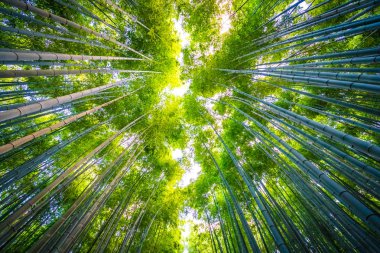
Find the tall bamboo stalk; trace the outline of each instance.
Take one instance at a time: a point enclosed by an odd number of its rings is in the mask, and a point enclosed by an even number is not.
[[[152,59],[128,46],[125,44],[121,43],[107,35],[102,34],[93,30],[78,24],[74,22],[48,12],[44,10],[27,3],[17,0],[1,0],[1,1],[19,9],[23,10],[27,10],[32,12],[42,17],[48,18],[63,25],[65,25],[78,29],[95,36],[112,42],[116,44],[121,47],[125,48],[137,54],[146,59],[150,60]]]
[[[38,112],[45,110],[67,103],[69,103],[87,96],[93,95],[105,90],[125,84],[126,80],[122,80],[117,82],[105,85],[90,89],[58,97],[51,99],[45,100],[35,103],[13,109],[0,112],[0,122],[10,120],[22,116]]]
[[[51,52],[32,51],[26,50],[19,50],[9,49],[8,48],[9,52],[4,51],[0,51],[0,57],[1,61],[54,61],[69,60],[80,61],[91,60],[98,61],[96,60],[102,61],[125,60],[130,60],[135,61],[143,59],[138,58],[124,57],[106,56],[102,56],[80,55],[66,54]]]
[[[13,141],[4,145],[0,146],[0,154],[2,154],[6,153],[27,143],[37,138],[55,131],[71,123],[76,121],[81,118],[85,116],[93,113],[119,100],[124,98],[129,95],[125,95],[118,98],[117,98],[105,103],[83,112],[70,117],[53,125],[40,130],[26,136]]]

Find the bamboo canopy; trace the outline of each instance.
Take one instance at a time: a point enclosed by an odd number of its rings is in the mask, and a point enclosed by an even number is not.
[[[380,252],[380,35],[379,0],[245,0],[217,1],[165,0],[62,0],[42,1],[0,0],[0,184],[0,252],[227,252],[319,252]]]

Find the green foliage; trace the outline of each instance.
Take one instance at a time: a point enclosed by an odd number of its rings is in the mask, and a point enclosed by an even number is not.
[[[0,114],[24,112],[24,105],[34,105],[35,111],[6,120],[0,119],[0,197],[0,252],[49,252],[58,249],[65,252],[215,252],[252,252],[255,244],[262,252],[358,252],[378,250],[378,221],[380,206],[378,187],[379,167],[379,124],[378,66],[377,62],[332,64],[332,60],[352,60],[352,55],[322,57],[326,54],[354,50],[358,57],[371,57],[379,53],[365,54],[359,50],[378,47],[380,41],[375,29],[350,33],[351,29],[326,30],[342,24],[366,8],[339,1],[306,1],[273,19],[295,1],[137,0],[122,1],[106,0],[36,0],[27,3],[102,34],[97,34],[31,11],[0,3],[1,26],[19,30],[0,32],[0,54],[12,50],[77,55],[130,57],[138,60],[61,60],[1,61],[0,74],[37,70],[92,70],[105,69],[149,71],[142,73],[88,73],[46,76],[25,76],[17,78],[0,78]],[[76,99],[71,94],[122,80],[122,85]],[[47,109],[42,108],[40,102],[69,94],[70,100]],[[364,12],[357,20],[379,15],[379,7],[368,3],[372,9]],[[347,89],[333,85],[337,81],[350,83]],[[68,123],[67,119],[85,112],[86,115]],[[189,41],[181,41],[182,32],[189,33]],[[371,86],[375,92],[364,91],[361,86]],[[348,34],[328,39],[342,30]],[[184,236],[185,226],[190,227],[190,235]],[[182,31],[175,27],[180,20],[183,24]],[[314,31],[313,36],[297,38]],[[175,89],[186,90],[179,96]],[[39,137],[40,129],[48,131]],[[173,154],[180,150],[180,158]]]

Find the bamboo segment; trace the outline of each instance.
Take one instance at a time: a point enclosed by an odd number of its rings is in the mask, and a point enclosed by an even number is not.
[[[73,36],[79,38],[86,40],[86,38],[80,35],[67,30],[66,28],[58,27],[34,18],[32,17],[23,15],[15,11],[9,9],[1,8],[0,6],[0,12],[8,15],[14,17],[16,17],[27,22],[31,22],[44,27],[48,27],[53,30],[56,31],[60,32],[64,34],[68,34]],[[93,44],[96,44],[101,45],[101,43],[97,42]]]
[[[112,42],[137,54],[146,59],[150,60],[152,59],[139,52],[131,48],[125,44],[121,43],[107,35],[102,34],[93,30],[78,24],[74,22],[48,12],[44,10],[34,6],[30,4],[28,4],[18,0],[0,0],[3,2],[13,6],[22,10],[27,10],[32,12],[40,16],[51,19],[54,21],[59,23],[65,25],[84,31],[87,33],[92,34],[95,36]]]
[[[345,64],[375,64],[380,62],[380,56],[368,56],[366,57],[357,57],[345,59],[341,59],[328,61],[324,61],[308,63],[291,65],[283,66],[280,67],[284,68],[288,68],[305,67],[316,66],[331,65],[340,64],[338,65]],[[284,62],[271,62],[273,63],[260,64],[256,66],[258,66],[276,64],[280,64]],[[303,60],[300,58],[296,59],[293,60]]]
[[[35,103],[13,109],[0,112],[0,122],[6,121],[12,119],[22,116],[38,112],[49,109],[53,107],[57,106],[77,100],[87,96],[90,96],[105,90],[124,84],[126,80],[122,80],[117,82],[105,85],[90,89],[74,93],[66,95],[51,99],[45,100]]]
[[[284,242],[280,233],[274,224],[271,217],[270,216],[265,208],[257,197],[256,191],[255,187],[249,179],[241,164],[234,155],[230,149],[226,144],[223,139],[212,125],[210,124],[211,127],[215,133],[225,149],[229,155],[239,173],[247,186],[249,190],[249,191],[254,198],[267,222],[268,222],[269,228],[271,232],[276,243],[281,250],[281,252],[289,252]]]
[[[243,92],[235,88],[232,88],[233,90],[267,106],[269,108],[286,118],[292,119],[292,121],[309,127],[322,133],[331,139],[337,141],[341,141],[347,145],[377,159],[380,159],[380,147],[376,145],[366,141],[360,139],[330,127],[309,119],[305,117],[265,101],[257,98],[249,94]]]
[[[338,32],[345,30],[351,29],[355,27],[358,27],[375,23],[380,21],[380,16],[375,16],[373,17],[367,18],[362,20],[340,24],[323,29],[322,29],[308,33],[296,36],[293,37],[277,43],[270,44],[269,46],[261,48],[260,51],[265,51],[270,48],[302,40],[307,39],[313,38],[319,36],[331,33]]]
[[[354,68],[330,67],[332,68],[326,67],[309,67],[286,66],[282,67],[272,68],[274,70],[292,69],[297,70],[307,71],[318,72],[318,71],[325,72],[350,72],[369,73],[380,73],[380,68]],[[368,76],[375,76],[372,74]]]
[[[0,231],[4,231],[8,227],[15,221],[30,211],[36,209],[39,201],[52,191],[71,173],[75,171],[82,165],[87,162],[97,154],[103,150],[114,140],[124,132],[130,128],[134,125],[146,115],[142,115],[115,133],[94,149],[88,154],[68,169],[58,176],[55,180],[39,193],[26,203],[19,209],[11,215],[5,220],[0,223]]]
[[[96,69],[66,70],[61,70],[49,69],[47,70],[8,70],[0,71],[0,78],[24,77],[41,76],[46,76],[69,75],[84,74],[88,73],[92,74],[97,73],[157,73],[159,72],[149,71],[129,70],[125,70],[103,69]]]
[[[324,78],[315,77],[301,76],[286,74],[277,73],[273,72],[269,72],[254,70],[235,70],[219,69],[219,70],[228,72],[232,73],[255,74],[274,77],[278,77],[289,81],[306,83],[309,84],[316,84],[319,86],[334,87],[352,90],[360,90],[373,92],[380,93],[380,86],[378,85],[358,82],[350,81],[337,80]],[[375,76],[373,77],[368,77],[367,80],[376,80],[379,78]],[[355,75],[357,74],[353,74],[349,77],[355,76],[358,79],[360,79],[361,74]],[[322,72],[321,76],[330,76],[331,73],[323,74]],[[339,74],[334,77],[338,78]],[[366,74],[364,78],[367,76]]]
[[[64,235],[60,239],[60,240],[55,247],[59,252],[68,252],[75,240],[79,235],[94,215],[104,204],[121,180],[122,178],[129,170],[141,153],[142,151],[137,152],[138,148],[136,148],[131,154],[126,166],[122,168],[109,184],[106,185],[106,188],[98,199],[92,205],[82,217],[77,221],[75,226],[66,231]],[[123,152],[116,161],[120,160],[126,152]]]
[[[380,116],[380,112],[374,108],[371,108],[351,103],[336,99],[324,96],[312,94],[312,93],[305,92],[301,90],[295,89],[290,88],[282,85],[278,85],[274,83],[268,81],[262,80],[260,80],[253,78],[253,80],[260,81],[273,86],[276,87],[280,88],[284,90],[290,91],[306,96],[322,101],[335,104],[341,106],[348,108],[353,109],[367,113],[378,116],[379,114]]]
[[[95,60],[105,61],[120,60],[130,60],[134,61],[139,60],[143,60],[139,58],[124,57],[102,56],[79,55],[65,54],[50,52],[30,51],[26,51],[15,50],[9,49],[9,52],[0,51],[0,61],[51,61],[72,60],[76,61]]]
[[[297,61],[302,61],[333,58],[346,57],[355,57],[351,59],[343,59],[347,61],[345,62],[341,62],[329,61],[332,63],[326,62],[325,61],[325,65],[331,64],[342,64],[349,63],[353,64],[358,63],[375,63],[380,61],[380,58],[371,58],[366,61],[358,62],[357,63],[356,58],[364,56],[376,55],[380,55],[380,47],[373,47],[375,48],[370,48],[355,50],[351,50],[345,51],[326,54],[321,55],[317,55],[306,57],[297,58],[293,58],[281,61],[278,61],[261,64],[257,64],[256,66],[270,65],[275,64],[280,64],[292,62]],[[287,67],[304,66],[306,65],[300,64],[302,65],[298,65],[282,66],[283,67]],[[314,63],[310,63],[313,64],[317,64],[322,62],[316,62]]]
[[[242,99],[235,99],[249,106],[259,112],[254,114],[266,120],[275,126],[301,144],[310,149],[310,147],[307,143],[295,137],[294,133],[286,130],[282,127],[272,121],[283,123],[282,124],[306,137],[314,144],[319,144],[321,148],[325,148],[330,151],[352,164],[374,177],[374,180],[367,178],[369,177],[364,176],[351,166],[347,166],[342,164],[343,169],[336,165],[337,170],[344,174],[348,177],[353,181],[359,184],[368,191],[377,196],[377,190],[380,186],[378,184],[378,180],[376,180],[380,178],[380,172],[376,169],[364,163],[341,151],[333,146],[310,135],[306,133],[300,129],[274,116],[259,108],[253,106],[248,100]],[[325,152],[321,158],[323,159],[328,156],[337,162],[342,163],[337,159],[332,157]]]
[[[300,46],[309,45],[315,43],[326,41],[328,40],[337,38],[342,37],[352,36],[379,29],[380,25],[380,22],[375,22],[377,23],[373,23],[344,31],[338,31],[338,32],[326,35],[313,39],[296,44],[272,50],[268,50],[262,53],[261,55],[266,55],[270,53],[275,53],[296,48]],[[245,57],[254,55],[255,54],[264,51],[260,49],[255,51],[254,51],[236,58],[237,60]]]
[[[328,11],[305,21],[296,24],[286,29],[287,30],[277,32],[266,36],[261,40],[255,42],[263,43],[268,41],[268,39],[275,39],[306,28],[321,23],[325,22],[334,18],[342,16],[370,6],[376,5],[380,4],[375,0],[368,1],[364,0],[363,1],[353,2],[348,2],[334,9]]]
[[[318,169],[314,164],[309,161],[300,153],[260,123],[251,117],[247,114],[236,108],[236,109],[242,113],[248,118],[253,121],[261,128],[284,146],[298,161],[295,161],[299,166],[301,168],[307,167],[306,173],[312,176],[327,187],[337,198],[343,201],[347,207],[360,217],[363,221],[367,222],[375,229],[379,228],[380,222],[380,217],[374,212],[365,206],[343,187],[331,179],[323,172]],[[253,131],[251,128],[245,125],[245,128],[251,132]]]
[[[54,223],[49,229],[48,233],[45,233],[40,240],[35,243],[30,251],[33,252],[44,252],[43,250],[45,246],[55,247],[54,246],[56,245],[46,245],[50,242],[49,241],[57,232],[69,218],[76,210],[85,200],[87,196],[91,195],[94,192],[96,192],[97,188],[100,187],[102,182],[105,178],[110,172],[113,166],[111,166],[93,182],[91,183],[90,187],[83,192],[80,196],[68,210],[61,216],[59,220]]]
[[[240,219],[244,225],[243,227],[246,233],[249,237],[249,241],[251,246],[251,249],[255,251],[256,252],[260,252],[260,250],[252,233],[244,216],[244,214],[240,206],[240,205],[236,199],[235,195],[230,187],[219,166],[215,159],[212,155],[208,148],[205,146],[206,149],[212,159],[213,162],[215,166],[218,170],[220,176],[232,199],[236,209],[240,218]],[[289,252],[284,244],[284,247],[280,247],[281,252]]]
[[[116,9],[124,15],[128,17],[128,18],[134,22],[138,23],[141,26],[148,30],[151,30],[141,22],[135,17],[126,12],[121,8],[117,5],[115,4],[110,0],[105,0],[107,4],[109,4],[111,6],[115,9]]]
[[[265,72],[270,72],[288,75],[301,76],[319,77],[333,79],[342,80],[353,81],[368,82],[366,83],[380,84],[380,76],[360,73],[361,74],[341,73],[332,72],[312,71],[307,71],[307,67],[305,71],[299,71],[298,69],[292,70],[285,70],[278,68],[273,68],[269,69],[261,69],[256,71]],[[362,71],[366,71],[363,67]]]
[[[101,105],[95,107],[91,109],[70,117],[64,120],[53,125],[40,130],[19,139],[13,141],[7,144],[0,146],[0,155],[10,151],[23,145],[39,137],[50,133],[71,123],[76,121],[81,118],[85,116],[93,113],[127,96],[128,95],[124,95],[124,96],[118,98],[110,101]]]
[[[67,3],[63,1],[59,0],[53,0],[55,1],[62,5],[81,13],[84,15],[92,18],[99,21],[108,27],[116,31],[116,32],[120,33],[120,31],[115,27],[108,23],[107,22],[91,12],[81,5],[75,1],[69,0],[70,2],[71,3]]]
[[[60,36],[54,35],[38,32],[20,29],[11,27],[1,26],[0,25],[0,30],[6,32],[14,33],[18,34],[23,35],[34,37],[39,37],[47,39],[59,40],[64,41],[82,44],[91,44],[91,43],[86,42],[81,40],[73,39]],[[111,49],[112,48],[99,44],[93,44],[99,47],[107,49]]]

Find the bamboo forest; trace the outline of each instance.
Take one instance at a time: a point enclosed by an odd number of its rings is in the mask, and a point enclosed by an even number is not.
[[[249,252],[380,252],[380,0],[0,0],[0,252],[137,252],[226,253]]]

